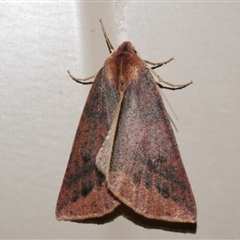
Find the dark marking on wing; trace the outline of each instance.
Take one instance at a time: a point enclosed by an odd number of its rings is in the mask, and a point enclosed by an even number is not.
[[[91,192],[93,189],[94,185],[94,181],[92,180],[88,181],[90,182],[83,182],[82,184],[81,195],[84,197],[88,196]]]

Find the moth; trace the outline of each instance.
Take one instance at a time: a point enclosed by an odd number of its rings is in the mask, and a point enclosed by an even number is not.
[[[171,61],[173,59],[160,63],[154,63],[143,60],[139,57],[136,50],[130,42],[123,42],[115,51],[110,42],[103,24],[100,19],[101,27],[111,54],[95,77],[82,114],[77,130],[70,157],[57,202],[56,211],[56,219],[61,220],[80,220],[100,217],[111,212],[120,204],[124,204],[146,218],[156,219],[173,222],[186,222],[195,223],[197,214],[194,196],[185,170],[182,161],[176,140],[171,125],[168,114],[164,106],[159,87],[160,83],[168,84],[174,89],[186,87],[193,82],[181,85],[174,85],[163,80],[153,70]],[[84,83],[90,79],[78,79],[69,73],[73,80]],[[151,75],[154,74],[157,80]]]

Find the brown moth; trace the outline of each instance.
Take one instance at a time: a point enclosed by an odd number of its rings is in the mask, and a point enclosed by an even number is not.
[[[141,59],[130,42],[123,42],[116,51],[112,47],[101,20],[100,21],[104,35],[111,54],[96,76],[86,102],[77,130],[70,157],[57,202],[56,213],[57,220],[80,220],[99,217],[111,212],[120,204],[125,204],[139,214],[148,218],[176,222],[196,222],[196,205],[189,181],[184,168],[168,115],[165,109],[158,84],[165,83],[176,89],[185,87],[193,82],[182,85],[173,85],[162,80],[152,69],[159,67],[171,61],[173,59],[160,63],[152,63]],[[75,81],[82,83],[88,79],[77,79],[69,73]],[[154,79],[152,73],[158,77],[158,83]]]

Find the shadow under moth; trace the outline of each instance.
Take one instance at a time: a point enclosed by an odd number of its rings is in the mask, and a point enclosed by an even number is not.
[[[139,57],[136,50],[130,42],[123,42],[115,51],[111,44],[101,20],[100,21],[104,35],[111,54],[95,77],[82,114],[76,134],[67,168],[57,202],[56,211],[56,219],[61,220],[80,220],[100,217],[111,212],[120,204],[124,204],[132,209],[137,213],[147,218],[155,219],[173,222],[196,222],[196,205],[189,181],[184,168],[170,121],[161,96],[159,84],[163,83],[170,85],[173,89],[184,88],[193,82],[181,85],[173,85],[165,81],[152,70],[171,61],[173,59],[160,63],[154,63],[143,60]],[[78,79],[69,73],[72,79],[81,83],[86,83],[89,79]],[[156,81],[152,74],[156,75]]]

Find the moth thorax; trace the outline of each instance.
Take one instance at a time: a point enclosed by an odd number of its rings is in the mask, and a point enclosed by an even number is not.
[[[124,76],[120,76],[118,80],[118,90],[121,91],[125,91],[127,86],[127,82],[126,81],[123,77]]]

